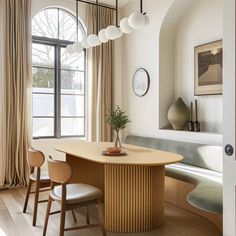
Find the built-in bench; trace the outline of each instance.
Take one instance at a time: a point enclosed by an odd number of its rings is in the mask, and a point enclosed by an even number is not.
[[[221,230],[222,228],[222,204],[223,200],[222,187],[222,174],[223,152],[221,146],[212,146],[200,144],[168,140],[155,138],[151,138],[128,135],[125,140],[125,143],[140,146],[157,149],[165,151],[174,152],[182,155],[184,158],[181,163],[166,166],[166,200],[172,203],[180,206],[186,209],[202,215],[210,220]]]

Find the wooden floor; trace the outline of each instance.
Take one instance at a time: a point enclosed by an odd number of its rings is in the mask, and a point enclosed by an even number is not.
[[[47,202],[39,205],[38,217],[37,222],[37,227],[32,227],[32,213],[33,199],[31,196],[26,214],[22,213],[25,192],[25,188],[20,190],[4,190],[0,191],[0,236],[36,236],[42,235],[42,232]],[[213,225],[213,224],[203,218],[169,204],[166,204],[166,209],[165,213],[166,219],[166,224],[162,227],[154,231],[138,234],[132,234],[132,236],[172,236],[219,236],[220,234]],[[49,219],[49,224],[47,234],[49,236],[57,236],[59,227],[59,215],[52,215]],[[102,235],[99,229],[93,228],[95,229],[84,229],[79,231],[72,231],[64,234],[70,236],[78,235],[83,236],[98,236]],[[85,220],[83,216],[83,209],[77,211],[77,216],[79,224],[85,223]],[[66,225],[74,225],[71,213],[68,211]],[[91,208],[90,210],[92,218],[92,222],[97,220],[96,209]],[[107,233],[108,236],[124,236],[130,234],[123,234]],[[53,210],[59,209],[57,203],[53,203]],[[47,198],[47,191],[41,195],[41,198]]]

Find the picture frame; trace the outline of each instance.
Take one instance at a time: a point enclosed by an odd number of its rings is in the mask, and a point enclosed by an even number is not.
[[[196,96],[207,95],[211,95],[222,94],[223,74],[223,51],[222,40],[212,42],[194,47],[194,61],[195,66],[194,77],[194,95]]]
[[[133,77],[132,86],[134,93],[139,97],[145,96],[147,92],[148,92],[150,84],[150,77],[148,72],[144,68],[140,68],[136,70]]]

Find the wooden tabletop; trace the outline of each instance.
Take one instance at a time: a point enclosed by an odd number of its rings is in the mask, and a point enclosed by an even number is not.
[[[56,145],[55,148],[57,150],[64,153],[91,161],[106,164],[131,165],[138,165],[157,166],[170,164],[179,162],[184,158],[181,155],[174,153],[167,152],[154,149],[152,149],[131,145],[123,144],[122,149],[128,152],[128,156],[103,156],[102,151],[106,150],[107,147],[113,147],[114,145],[113,143],[101,142],[96,142],[74,141],[68,142],[70,143]]]

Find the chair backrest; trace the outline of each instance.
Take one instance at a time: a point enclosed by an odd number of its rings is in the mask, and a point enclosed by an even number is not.
[[[50,158],[48,158],[48,171],[49,177],[52,181],[56,183],[65,184],[71,179],[72,175],[72,169],[70,165],[68,163],[61,161],[54,160]]]
[[[32,167],[40,168],[43,164],[45,160],[44,154],[41,151],[35,150],[32,148],[30,148],[29,151],[29,158],[28,156],[29,165]]]

